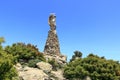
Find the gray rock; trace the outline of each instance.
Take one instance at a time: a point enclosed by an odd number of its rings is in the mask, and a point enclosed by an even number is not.
[[[43,62],[39,62],[36,64],[38,68],[46,72],[50,72],[52,69],[52,65],[48,64],[50,63]]]
[[[58,80],[64,80],[65,78],[64,79],[62,70],[57,70],[59,71],[51,71],[51,75],[53,76]]]
[[[35,68],[29,68],[29,70],[27,66],[27,70],[23,71],[21,71],[20,70],[19,75],[22,80],[43,80],[47,77],[49,76],[42,71],[42,70]]]
[[[59,55],[56,55],[44,54],[44,58],[45,57],[47,61],[50,60],[55,60],[58,64],[63,65],[65,65],[67,62],[67,57],[63,55],[57,56]]]
[[[13,66],[15,67],[17,71],[22,71],[22,65],[19,63],[18,63],[15,65]]]
[[[90,80],[92,79],[88,76],[87,76],[82,80]]]

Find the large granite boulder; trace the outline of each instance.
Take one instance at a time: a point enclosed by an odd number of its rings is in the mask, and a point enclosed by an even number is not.
[[[63,76],[63,71],[61,70],[57,70],[59,71],[51,71],[51,75],[57,80],[65,80],[65,78]]]
[[[35,68],[26,67],[22,69],[24,70],[22,71],[20,71],[18,72],[20,79],[25,80],[44,80],[48,78],[48,75],[43,72],[42,70]]]
[[[50,63],[43,62],[39,62],[35,65],[37,65],[37,67],[45,72],[50,72],[52,69],[52,65],[48,64]]]
[[[87,76],[82,80],[90,80],[92,79],[88,76]]]

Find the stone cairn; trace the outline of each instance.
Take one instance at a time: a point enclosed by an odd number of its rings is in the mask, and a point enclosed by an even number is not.
[[[48,21],[50,28],[50,30],[48,32],[48,37],[44,48],[44,52],[45,54],[56,55],[60,55],[60,50],[58,37],[56,31],[56,18],[55,14],[51,14],[49,17]]]
[[[48,35],[46,43],[44,49],[44,54],[47,61],[50,60],[55,60],[58,64],[62,65],[66,64],[67,60],[66,62],[67,58],[66,56],[61,54],[60,50],[58,37],[56,31],[56,18],[55,14],[51,14],[49,17],[48,21],[50,28],[49,32],[48,30]]]

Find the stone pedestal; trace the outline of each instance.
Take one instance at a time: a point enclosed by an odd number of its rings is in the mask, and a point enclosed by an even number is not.
[[[44,48],[44,52],[45,54],[56,55],[60,55],[60,50],[58,37],[55,29],[53,32],[53,30],[49,30],[47,40]]]

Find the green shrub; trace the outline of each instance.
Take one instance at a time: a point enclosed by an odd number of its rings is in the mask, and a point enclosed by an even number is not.
[[[72,80],[75,79],[77,80],[82,79],[87,76],[91,77],[92,80],[120,80],[120,64],[118,61],[108,60],[104,59],[106,58],[100,57],[98,56],[93,54],[89,54],[86,58],[82,58],[73,60],[73,61],[68,63],[64,68],[64,76],[68,79]]]
[[[32,59],[34,60],[29,60],[28,65],[30,67],[36,67],[36,63],[40,62],[42,60],[36,59]]]
[[[5,47],[5,51],[10,54],[11,54],[16,58],[15,61],[15,62],[25,63],[23,62],[27,63],[30,61],[28,60],[38,59],[42,61],[45,61],[45,59],[42,53],[40,52],[39,51],[37,47],[33,45],[29,44],[20,43],[16,43],[11,46],[9,46]],[[22,62],[21,61],[22,59]]]
[[[13,80],[13,77],[17,77],[17,73],[15,68],[13,67],[14,63],[14,57],[11,55],[6,53],[3,48],[1,44],[1,42],[0,44],[0,80]],[[4,41],[1,39],[0,38],[0,43],[1,41]]]
[[[54,71],[55,69],[55,71],[61,68],[63,66],[61,65],[56,61],[54,60],[56,59],[51,59],[53,60],[48,60],[48,64],[49,62],[52,66]]]

